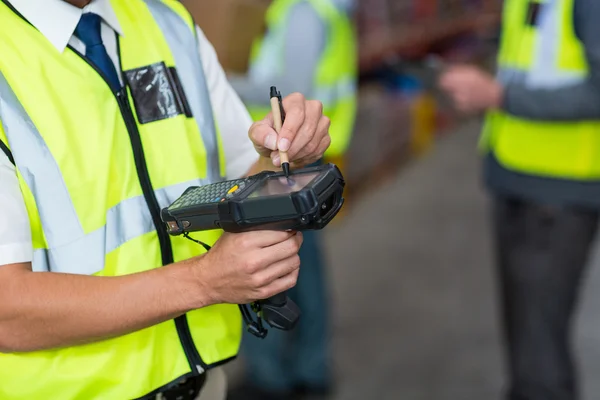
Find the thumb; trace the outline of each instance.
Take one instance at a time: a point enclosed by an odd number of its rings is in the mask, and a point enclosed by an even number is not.
[[[272,127],[266,120],[254,122],[249,131],[249,137],[257,149],[266,149],[270,151],[277,149],[277,145],[278,135]]]

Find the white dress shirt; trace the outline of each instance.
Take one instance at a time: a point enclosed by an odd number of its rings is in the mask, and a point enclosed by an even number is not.
[[[242,177],[259,158],[247,135],[252,121],[245,107],[228,82],[213,47],[208,41],[202,31],[198,27],[199,48],[213,109],[222,137],[227,168],[226,173],[228,178]],[[118,20],[109,0],[93,0],[84,9],[80,9],[61,0],[9,0],[14,8],[45,36],[58,52],[65,52],[68,45],[85,55],[85,45],[73,34],[82,14],[88,12],[98,14],[102,19],[101,32],[103,41],[109,55],[119,71],[119,58],[115,33],[119,35],[123,34]],[[33,250],[28,216],[14,166],[0,150],[0,265],[31,261]]]

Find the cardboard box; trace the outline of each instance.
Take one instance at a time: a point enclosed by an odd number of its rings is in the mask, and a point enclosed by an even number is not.
[[[256,38],[261,38],[266,29],[265,18],[266,11],[271,1],[267,0],[181,0],[190,12],[201,29],[215,48],[220,61],[226,71],[238,73],[246,73],[253,43]]]

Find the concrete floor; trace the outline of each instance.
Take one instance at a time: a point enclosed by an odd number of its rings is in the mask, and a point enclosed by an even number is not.
[[[487,200],[479,180],[480,165],[475,149],[479,127],[479,123],[472,123],[441,139],[432,152],[417,160],[384,186],[353,203],[343,221],[327,228],[326,235],[332,289],[334,293],[334,353],[338,391],[336,400],[500,400],[504,381],[495,296],[495,284],[487,212]],[[600,371],[600,312],[600,272],[600,268],[591,268],[577,327],[577,347],[582,370],[585,400],[600,399],[600,381],[595,377]]]
[[[341,223],[326,230],[335,302],[334,348],[339,390],[336,399],[427,400],[483,400],[500,399],[504,381],[501,347],[498,331],[492,251],[487,214],[487,199],[479,180],[480,165],[475,149],[479,127],[479,123],[472,123],[442,139],[433,151],[415,162],[381,189],[360,199]],[[600,336],[600,268],[591,268],[577,325],[577,345],[586,400],[600,399]]]

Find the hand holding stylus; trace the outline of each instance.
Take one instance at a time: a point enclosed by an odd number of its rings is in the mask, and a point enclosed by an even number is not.
[[[264,157],[270,157],[275,167],[281,167],[283,161],[289,161],[291,168],[299,168],[317,161],[322,158],[324,153],[331,143],[329,132],[330,120],[323,113],[323,107],[321,102],[313,100],[307,100],[300,93],[294,93],[282,99],[282,108],[284,113],[280,130],[276,124],[274,112],[269,113],[263,120],[255,122],[249,130],[249,136],[259,154]],[[287,159],[281,159],[287,155]]]

